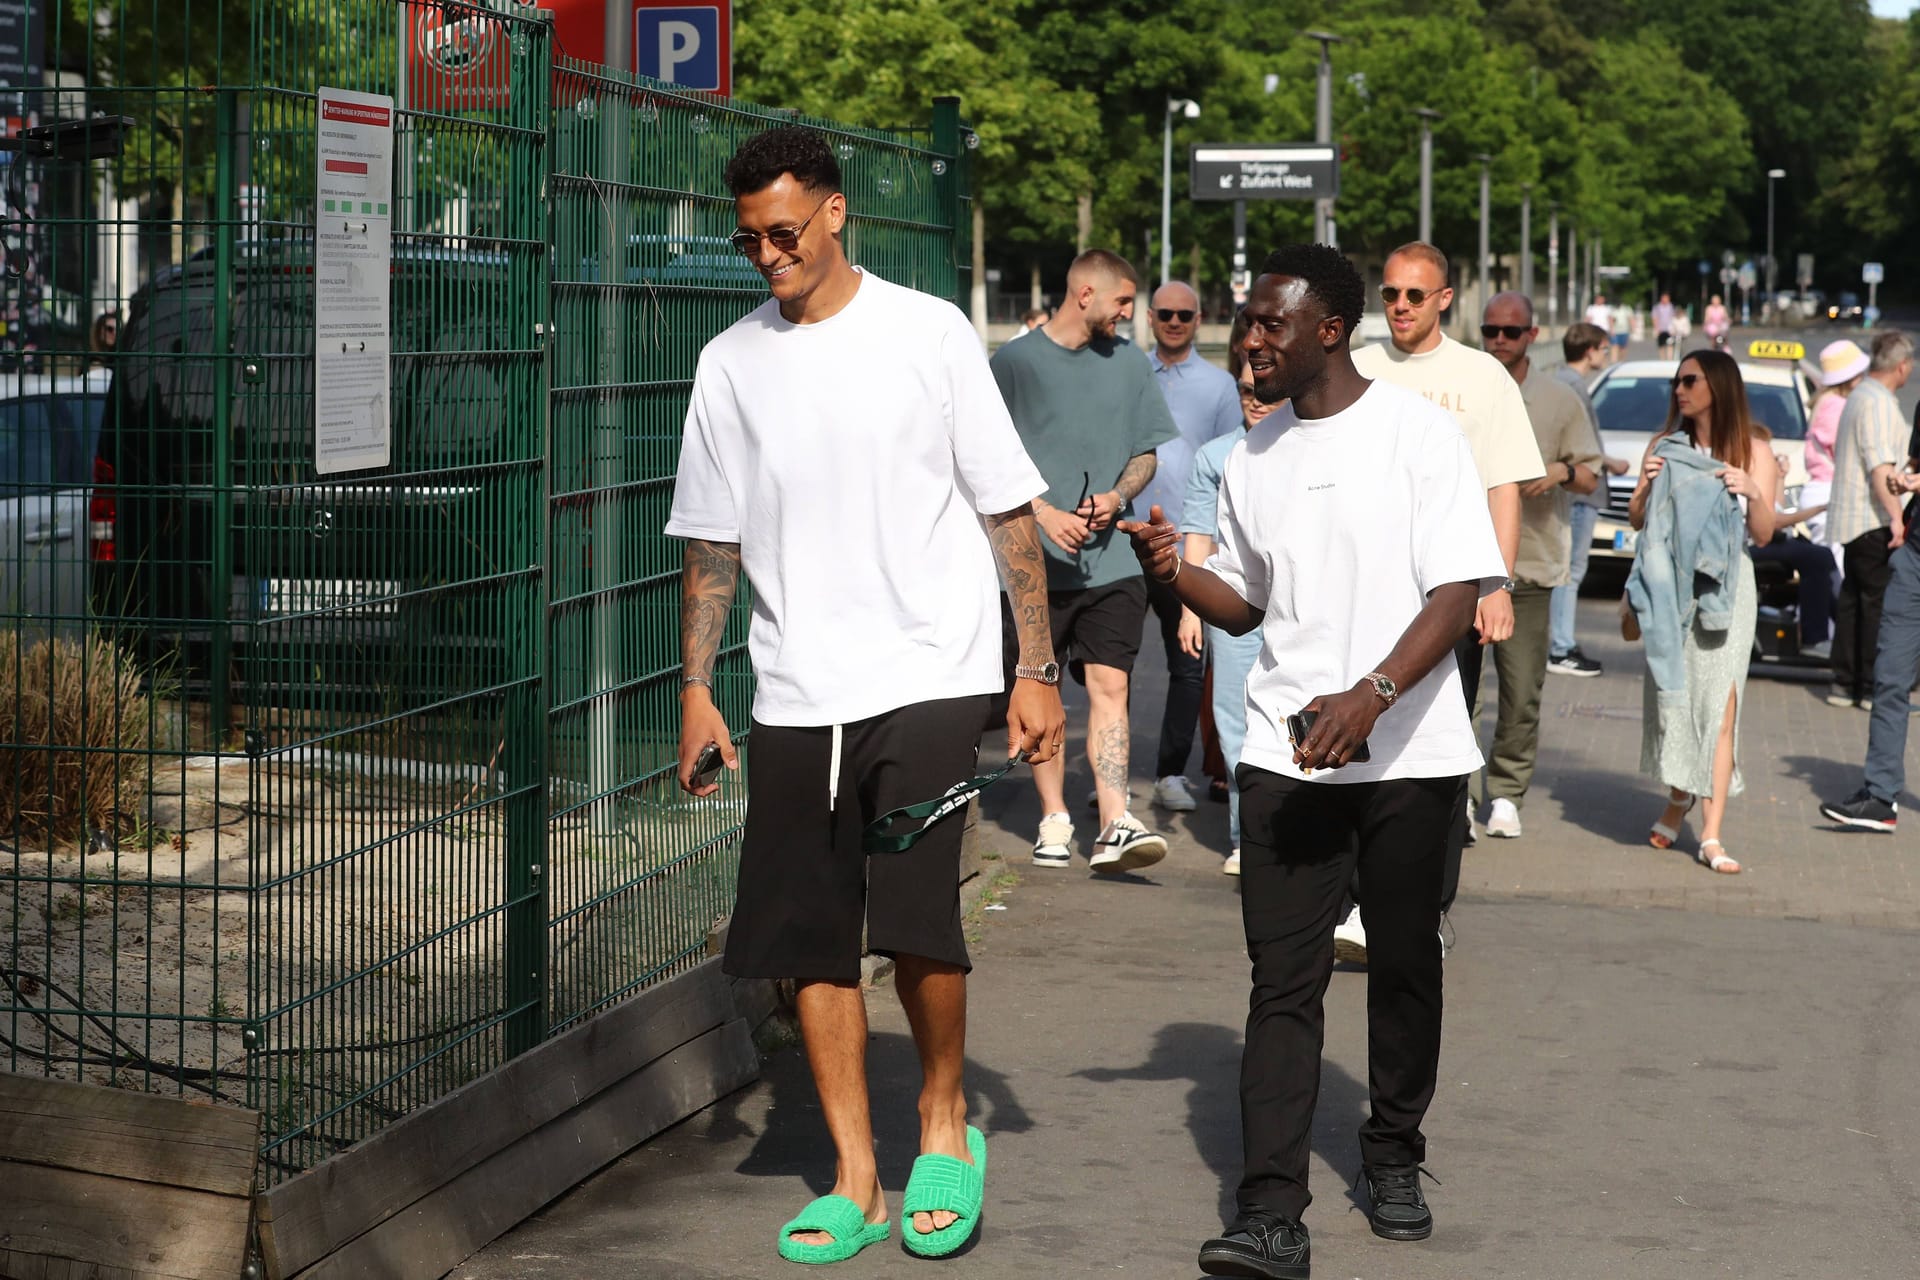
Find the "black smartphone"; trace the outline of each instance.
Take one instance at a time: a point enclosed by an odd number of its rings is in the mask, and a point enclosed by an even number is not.
[[[1317,711],[1303,711],[1287,716],[1287,727],[1290,740],[1296,749],[1305,742],[1317,718]],[[1364,741],[1345,763],[1370,763],[1370,749]]]
[[[701,788],[715,782],[724,764],[724,759],[717,744],[709,742],[702,750],[694,762],[691,783],[694,788]]]

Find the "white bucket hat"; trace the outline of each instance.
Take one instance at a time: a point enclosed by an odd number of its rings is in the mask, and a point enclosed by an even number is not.
[[[1827,345],[1820,351],[1821,381],[1822,387],[1833,387],[1850,381],[1864,374],[1870,366],[1870,358],[1853,340],[1841,339]]]

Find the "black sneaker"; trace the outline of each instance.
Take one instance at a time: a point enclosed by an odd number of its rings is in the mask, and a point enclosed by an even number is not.
[[[1252,1278],[1256,1280],[1310,1280],[1310,1244],[1308,1230],[1299,1222],[1258,1211],[1243,1213],[1222,1236],[1207,1240],[1199,1250],[1198,1265],[1206,1275]]]
[[[1413,1165],[1381,1165],[1366,1168],[1362,1173],[1367,1183],[1371,1205],[1370,1218],[1374,1234],[1389,1240],[1414,1241],[1429,1238],[1433,1229],[1433,1219],[1418,1184],[1419,1168]]]
[[[1584,678],[1596,677],[1602,674],[1603,669],[1601,664],[1584,656],[1579,649],[1576,648],[1563,655],[1550,657],[1547,669],[1553,673]]]
[[[1897,821],[1897,805],[1878,800],[1864,786],[1841,804],[1822,803],[1819,810],[1825,817],[1844,826],[1889,834],[1895,833]]]

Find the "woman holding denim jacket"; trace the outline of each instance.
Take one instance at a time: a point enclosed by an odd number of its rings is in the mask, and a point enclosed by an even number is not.
[[[1725,630],[1709,630],[1696,611],[1681,631],[1681,659],[1684,667],[1685,707],[1661,711],[1652,665],[1648,671],[1641,766],[1669,788],[1668,804],[1648,836],[1654,848],[1671,848],[1684,819],[1698,801],[1702,807],[1701,838],[1695,859],[1716,872],[1731,874],[1742,870],[1720,841],[1728,800],[1744,788],[1737,765],[1739,711],[1752,647],[1757,601],[1751,560],[1742,550],[1731,562]],[[1779,479],[1767,432],[1752,419],[1737,362],[1721,351],[1702,350],[1683,358],[1673,381],[1667,422],[1647,448],[1628,512],[1634,529],[1675,518],[1673,503],[1648,506],[1655,479],[1668,464],[1659,447],[1676,436],[1705,460],[1739,511],[1747,545],[1767,545],[1774,530],[1774,495]],[[1656,528],[1640,542],[1672,541],[1673,530]],[[1677,581],[1692,582],[1690,565]]]

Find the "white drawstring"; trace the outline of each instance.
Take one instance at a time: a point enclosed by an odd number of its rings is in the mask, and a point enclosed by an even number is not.
[[[841,762],[843,728],[840,724],[832,725],[829,785],[829,812],[833,811],[837,802],[837,785]]]

